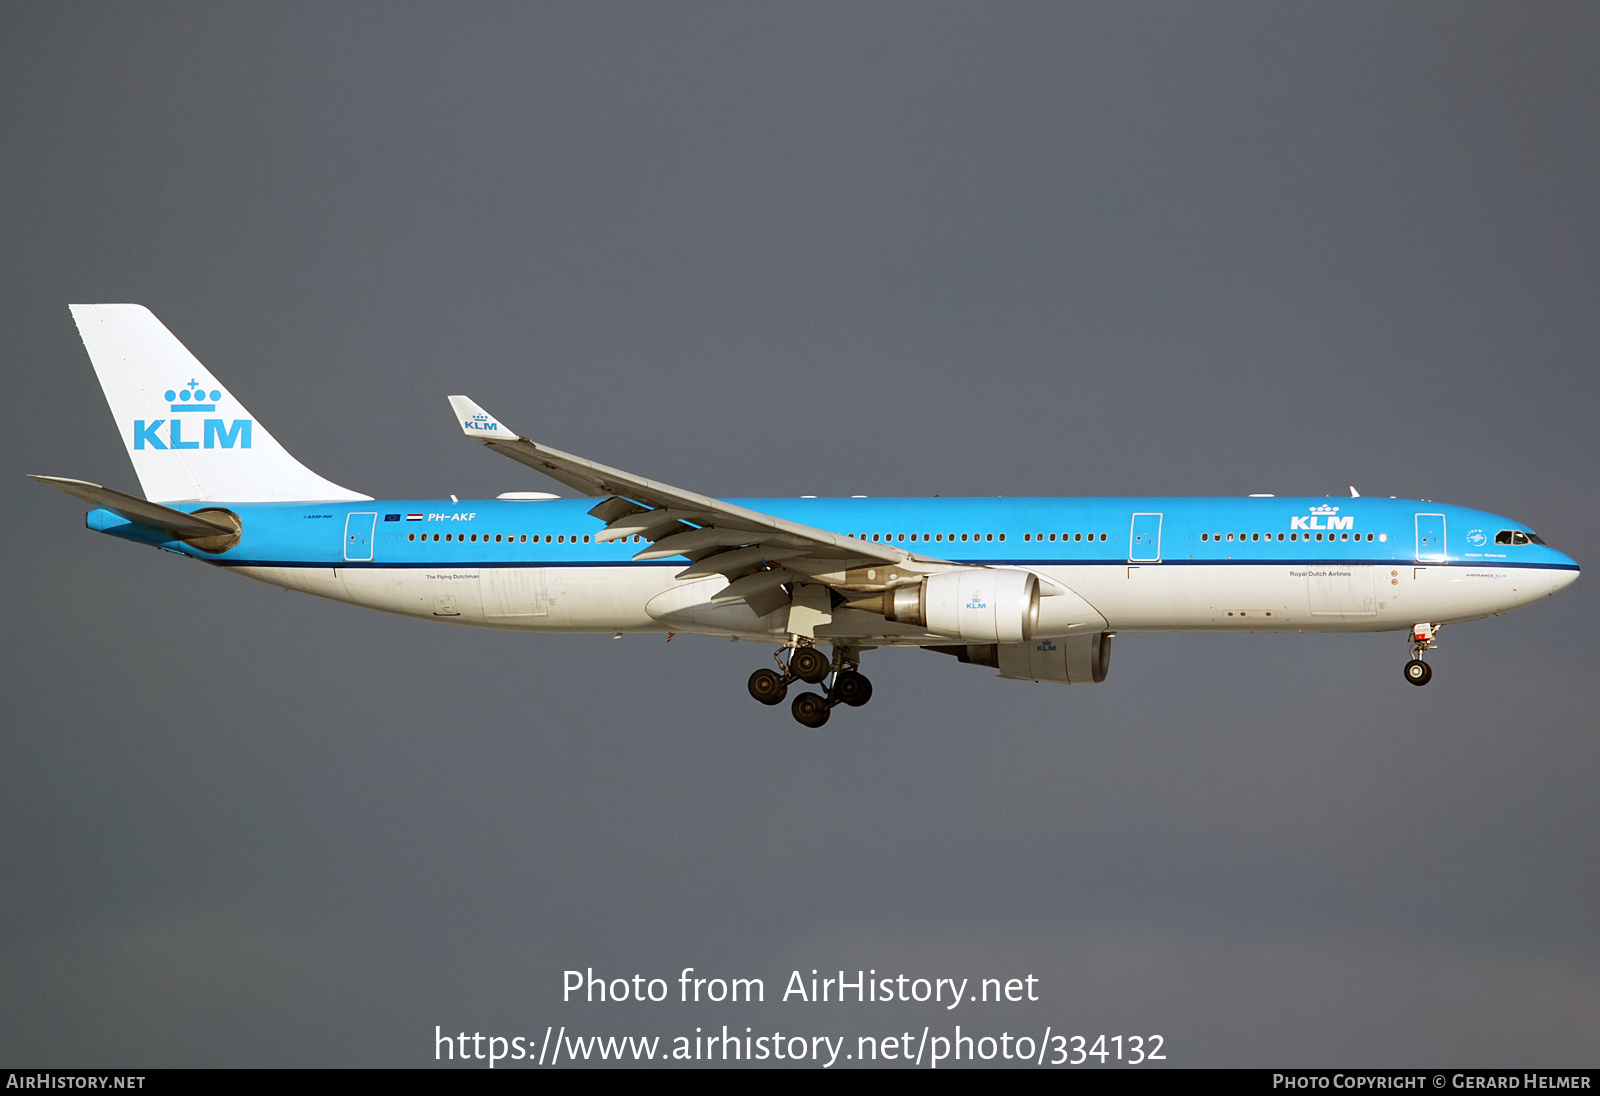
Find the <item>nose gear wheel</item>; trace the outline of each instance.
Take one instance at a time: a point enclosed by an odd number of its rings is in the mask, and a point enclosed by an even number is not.
[[[1428,684],[1432,676],[1431,666],[1422,659],[1423,652],[1437,648],[1436,635],[1441,626],[1428,623],[1419,623],[1413,626],[1410,634],[1411,658],[1404,666],[1404,676],[1408,682],[1419,687]]]

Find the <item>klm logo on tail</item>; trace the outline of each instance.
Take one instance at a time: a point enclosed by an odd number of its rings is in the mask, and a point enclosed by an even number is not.
[[[253,419],[234,419],[230,425],[220,418],[202,419],[203,437],[183,440],[184,420],[174,417],[169,421],[165,419],[146,420],[136,419],[133,424],[133,449],[138,450],[151,449],[162,450],[251,448]],[[165,390],[164,397],[173,413],[215,412],[222,395],[220,390],[206,391],[197,380],[191,379],[184,387]],[[167,426],[165,439],[160,434],[162,426]]]
[[[222,394],[220,390],[212,390],[209,395],[196,379],[191,379],[184,388],[177,391],[170,389],[165,392],[165,398],[173,412],[215,411]]]

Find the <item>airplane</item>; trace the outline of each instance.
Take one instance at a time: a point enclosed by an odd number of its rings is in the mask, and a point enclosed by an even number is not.
[[[864,651],[918,646],[1017,680],[1071,684],[1102,682],[1107,675],[1112,637],[1120,632],[1406,632],[1411,654],[1403,676],[1420,687],[1433,677],[1427,660],[1444,625],[1497,615],[1552,595],[1577,580],[1580,567],[1522,523],[1476,509],[1421,500],[1369,497],[1276,497],[712,498],[575,456],[519,436],[464,395],[448,397],[462,434],[586,497],[514,490],[491,499],[374,499],[326,480],[297,461],[147,308],[130,303],[70,306],[142,488],[143,498],[83,480],[31,477],[88,503],[87,528],[286,588],[403,616],[465,626],[533,633],[688,633],[775,644],[774,664],[751,673],[747,691],[762,704],[779,705],[795,681],[819,688],[795,696],[790,711],[804,727],[824,726],[833,707],[867,704],[873,687],[860,668]]]

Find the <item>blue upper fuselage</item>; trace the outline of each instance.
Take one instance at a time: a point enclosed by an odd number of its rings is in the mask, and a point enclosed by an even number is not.
[[[868,541],[889,541],[911,552],[956,562],[991,565],[1384,562],[1395,561],[1579,569],[1570,557],[1541,543],[1525,524],[1482,511],[1424,501],[1370,497],[932,498],[792,498],[728,500],[740,506]],[[324,503],[184,503],[175,506],[186,511],[223,508],[240,515],[243,530],[238,544],[223,553],[208,553],[101,509],[89,512],[88,527],[225,565],[428,567],[621,565],[649,545],[635,538],[603,544],[593,540],[604,524],[587,513],[597,499],[440,501],[435,499]],[[682,556],[653,564],[681,568]]]

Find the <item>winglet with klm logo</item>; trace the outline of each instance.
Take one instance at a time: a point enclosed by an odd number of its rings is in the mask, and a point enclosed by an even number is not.
[[[458,422],[466,435],[486,440],[500,439],[515,440],[519,437],[496,420],[468,397],[460,395],[451,395],[449,400]]]

